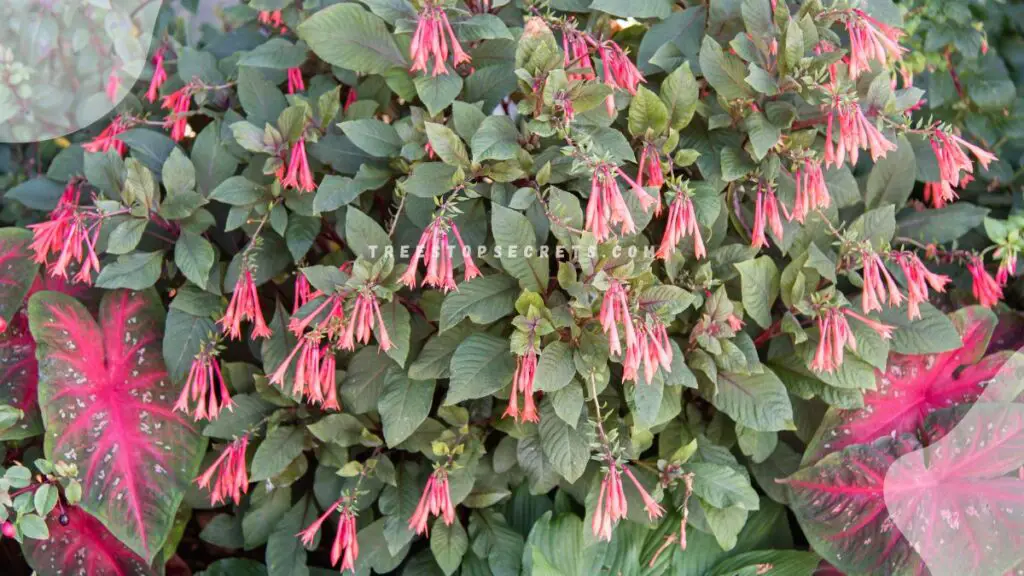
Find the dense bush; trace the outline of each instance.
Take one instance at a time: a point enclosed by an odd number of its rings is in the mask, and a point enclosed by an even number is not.
[[[39,574],[315,574],[331,567],[360,574],[809,574],[834,568],[849,574],[920,574],[953,535],[895,529],[889,508],[978,520],[987,530],[1019,532],[1020,514],[975,505],[980,496],[998,500],[1024,452],[1001,453],[976,436],[966,448],[999,461],[1000,468],[942,468],[956,489],[900,484],[893,501],[881,483],[897,458],[937,445],[999,372],[1022,333],[1014,276],[1024,222],[1017,217],[1024,124],[1016,81],[1024,71],[1019,7],[964,1],[786,0],[577,0],[410,3],[405,0],[255,0],[223,11],[225,31],[207,27],[190,44],[187,21],[166,10],[159,17],[142,82],[122,86],[117,48],[105,88],[117,111],[85,134],[3,149],[5,227],[0,233],[0,429],[7,448],[0,481],[2,532]],[[962,573],[1007,572],[1024,560],[1014,538],[957,556]],[[4,58],[5,105],[40,112],[39,89],[29,63]],[[99,21],[118,11],[96,1],[88,14]],[[77,108],[46,111],[55,126]],[[75,51],[58,65],[83,66]]]

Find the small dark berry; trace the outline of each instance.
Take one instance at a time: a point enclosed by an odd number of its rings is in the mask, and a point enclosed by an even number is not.
[[[59,522],[61,526],[67,526],[70,522],[70,521],[69,517],[65,514],[61,514],[58,519]]]

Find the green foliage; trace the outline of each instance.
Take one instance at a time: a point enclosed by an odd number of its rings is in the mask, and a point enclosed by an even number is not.
[[[881,478],[900,434],[933,430],[925,415],[842,442],[823,436],[872,413],[907,364],[930,371],[935,357],[982,359],[997,320],[983,311],[942,312],[975,301],[1004,312],[999,347],[1009,348],[1017,336],[1015,264],[1024,244],[1021,192],[1020,14],[1001,4],[931,0],[902,2],[578,0],[442,3],[252,0],[223,10],[225,32],[163,17],[154,33],[168,77],[154,103],[144,96],[158,59],[152,54],[141,84],[98,127],[34,146],[0,146],[3,231],[0,242],[0,435],[9,450],[0,470],[0,526],[9,523],[31,566],[42,576],[76,570],[60,545],[83,556],[92,573],[162,573],[184,542],[202,548],[204,574],[317,575],[342,567],[358,575],[813,574],[823,559],[850,573],[872,573],[862,532],[846,539],[814,496],[843,484],[843,464],[859,454]],[[848,39],[854,25],[905,43],[909,53],[859,51]],[[146,303],[141,316],[119,316],[115,300]],[[184,97],[189,112],[180,115],[163,104]],[[98,134],[111,125],[124,152]],[[106,407],[81,416],[74,400]],[[901,557],[889,574],[918,566]],[[130,420],[103,424],[108,411]],[[85,528],[63,526],[64,513]]]

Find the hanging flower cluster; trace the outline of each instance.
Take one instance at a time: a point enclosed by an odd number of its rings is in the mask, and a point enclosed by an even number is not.
[[[339,499],[326,509],[324,513],[305,529],[297,535],[304,546],[308,548],[312,547],[315,539],[325,521],[336,511],[340,512],[337,530],[332,544],[330,558],[332,566],[338,565],[340,572],[350,571],[355,572],[356,568],[355,563],[359,555],[359,547],[357,534],[355,502],[356,497],[346,494]]]
[[[701,259],[706,257],[706,250],[700,230],[692,197],[686,188],[678,188],[673,199],[670,204],[665,231],[657,255],[660,259],[668,259],[680,241],[687,237],[692,237],[693,241],[694,258]]]
[[[939,180],[935,182],[926,182],[924,192],[925,200],[930,202],[933,207],[941,208],[958,197],[954,189],[966,186],[973,178],[974,167],[965,150],[971,153],[986,170],[990,163],[997,160],[996,156],[985,150],[935,126],[930,139],[931,148],[936,157],[939,170]]]
[[[194,421],[205,419],[214,420],[218,418],[222,409],[226,408],[233,412],[233,406],[230,394],[223,377],[218,359],[219,350],[216,344],[203,343],[199,352],[193,360],[184,386],[174,409],[188,415],[190,411],[190,406],[194,404]]]
[[[884,339],[890,339],[894,328],[858,314],[849,308],[830,307],[818,314],[817,321],[819,336],[819,342],[813,360],[810,365],[811,370],[818,372],[831,373],[835,371],[842,365],[844,357],[844,349],[848,346],[852,351],[857,351],[857,343],[853,332],[850,328],[847,318],[852,318],[863,323],[880,335]]]
[[[449,40],[454,67],[471,62],[471,57],[464,51],[453,30],[443,6],[428,0],[419,14],[417,20],[417,26],[410,47],[410,59],[413,63],[409,72],[427,72],[429,59],[433,58],[434,62],[431,71],[432,76],[448,74],[447,61],[449,54]]]
[[[421,285],[438,288],[445,292],[456,289],[452,255],[453,247],[450,243],[448,235],[450,231],[454,236],[464,263],[464,281],[467,282],[482,275],[474,262],[470,251],[464,243],[458,228],[452,217],[446,215],[446,207],[439,213],[423,231],[411,259],[409,266],[400,279],[401,283],[411,288],[417,287],[417,272],[421,258],[424,263],[426,274]]]
[[[592,532],[599,540],[608,541],[612,539],[613,529],[618,522],[627,516],[628,504],[623,491],[622,474],[625,473],[639,493],[644,503],[649,519],[653,520],[664,516],[664,509],[651,496],[626,465],[621,465],[609,456],[606,461],[607,470],[601,484],[598,500],[591,526]]]
[[[220,455],[214,462],[196,481],[199,488],[211,490],[210,501],[213,506],[224,503],[229,499],[237,505],[241,502],[242,495],[248,493],[249,479],[246,464],[246,452],[249,441],[249,435],[244,435],[230,443],[223,449]]]
[[[756,198],[754,221],[754,227],[752,233],[751,246],[757,248],[767,247],[768,243],[765,231],[770,230],[778,240],[783,240],[784,230],[780,214],[780,204],[776,196],[773,186],[769,183],[759,180]]]
[[[255,282],[252,274],[253,270],[249,266],[247,262],[243,259],[242,269],[239,273],[231,299],[224,315],[219,322],[222,328],[229,337],[236,340],[241,338],[241,325],[243,321],[253,322],[253,338],[269,338],[272,332],[264,319]]]
[[[119,115],[112,119],[109,125],[95,138],[91,141],[84,144],[83,149],[88,152],[95,153],[106,152],[111,149],[115,150],[123,157],[127,151],[127,145],[118,137],[129,129],[129,122],[123,116]]]
[[[429,531],[428,522],[431,515],[441,518],[446,525],[451,525],[455,520],[455,512],[450,493],[448,473],[445,468],[439,467],[431,474],[416,508],[413,514],[408,521],[408,528],[417,534],[425,535]]]
[[[92,274],[100,270],[100,263],[96,252],[96,248],[104,216],[96,208],[80,206],[81,196],[81,181],[73,179],[66,186],[56,206],[45,222],[27,226],[33,233],[33,240],[30,246],[36,263],[44,264],[50,276],[68,280],[72,266],[79,268],[72,278],[74,282],[91,284],[93,279]]]

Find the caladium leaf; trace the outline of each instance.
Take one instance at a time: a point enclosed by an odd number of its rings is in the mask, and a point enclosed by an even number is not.
[[[18,228],[2,228],[0,232],[0,333],[5,332],[14,315],[21,309],[24,300],[37,274],[38,266],[32,259],[32,252],[28,249],[33,237],[30,231]]]
[[[925,417],[934,411],[977,399],[987,384],[1005,363],[1008,357],[1005,353],[984,356],[997,322],[996,316],[986,308],[970,307],[958,311],[950,316],[961,337],[964,346],[941,354],[907,356],[896,354],[890,355],[886,372],[876,371],[876,390],[864,392],[864,408],[849,410],[830,408],[805,454],[803,465],[816,463],[827,454],[855,444],[866,444],[886,435],[918,432]]]
[[[100,305],[99,325],[81,303],[67,295],[47,291],[33,295],[28,304],[31,332],[37,344],[40,405],[47,432],[47,458],[77,465],[83,488],[82,509],[95,517],[132,550],[149,561],[158,553],[172,526],[179,503],[202,458],[202,437],[172,408],[178,394],[166,372],[160,345],[164,321],[163,307],[155,292],[119,290],[106,293]]]
[[[990,377],[983,393],[976,403],[935,410],[921,419],[916,435],[895,433],[881,437],[872,443],[854,445],[828,455],[813,466],[802,469],[784,481],[790,492],[790,505],[816,551],[845,572],[891,574],[1004,574],[1024,561],[1024,479],[1018,475],[1024,464],[1024,404],[1019,402],[1023,388],[1024,356],[1017,355],[1002,363],[1002,370]]]
[[[148,576],[157,574],[144,559],[135,554],[110,533],[101,523],[78,507],[64,508],[68,524],[63,525],[59,522],[60,510],[55,510],[47,519],[50,536],[48,540],[24,539],[22,548],[26,558],[33,569],[40,574],[81,574],[85,576]]]

